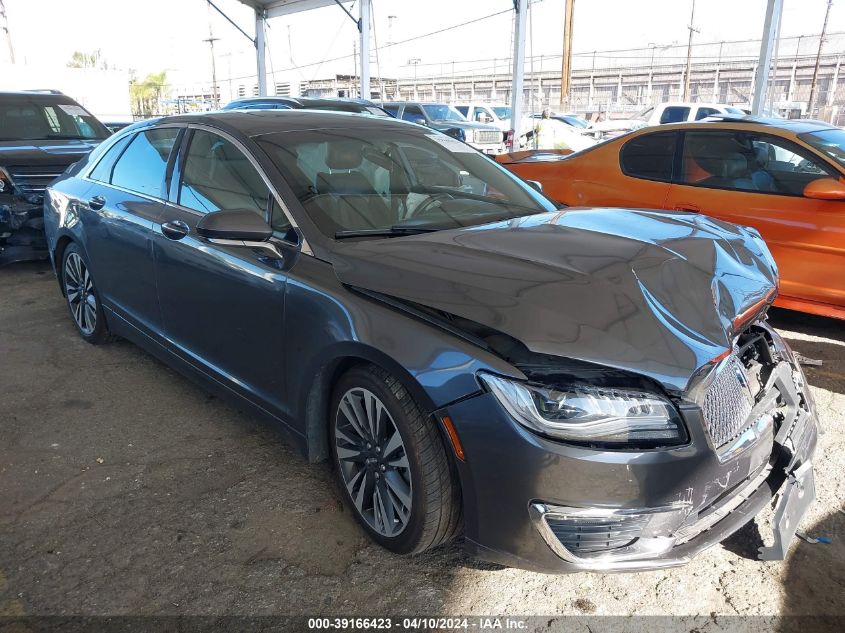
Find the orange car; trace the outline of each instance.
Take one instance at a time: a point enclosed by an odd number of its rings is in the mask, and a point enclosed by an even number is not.
[[[497,160],[525,179],[541,182],[546,195],[570,206],[615,206],[677,210],[701,213],[758,229],[766,241],[779,267],[781,282],[777,306],[845,320],[845,131],[822,122],[727,116],[709,121],[647,127],[565,157],[539,153],[504,155]]]

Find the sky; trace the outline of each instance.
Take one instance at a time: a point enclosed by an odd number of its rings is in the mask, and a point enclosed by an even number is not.
[[[165,70],[173,83],[209,83],[211,74],[209,30],[214,34],[218,82],[255,74],[254,50],[250,41],[200,0],[4,0],[16,59],[32,64],[65,66],[75,49],[88,52],[98,49],[110,66],[135,71],[138,77]],[[458,73],[462,69],[504,67],[511,52],[512,0],[372,0],[375,44],[383,46],[474,20],[472,24],[383,49],[371,57],[373,74],[413,76],[415,67],[408,60],[418,59],[418,75],[450,73],[454,62]],[[575,53],[687,42],[692,0],[575,0],[573,47]],[[276,18],[268,23],[268,69],[305,81],[354,71],[353,48],[357,39],[357,27],[338,7],[332,6],[301,14]],[[761,37],[766,0],[698,0],[695,18],[695,42],[754,39]],[[559,64],[562,42],[564,0],[536,0],[532,3],[527,54],[559,57],[547,60],[547,70]],[[785,0],[781,36],[816,35],[821,29],[827,0]],[[252,11],[237,0],[213,0],[250,35],[255,31]],[[845,0],[834,0],[827,31],[845,31]],[[0,61],[6,50],[0,45]]]

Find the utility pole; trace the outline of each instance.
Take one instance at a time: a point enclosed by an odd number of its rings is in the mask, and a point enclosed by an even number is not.
[[[783,0],[768,0],[764,23],[759,60],[752,81],[753,88],[752,109],[752,114],[758,116],[762,114],[765,108],[768,95],[768,85],[773,56],[776,60],[777,41],[779,37],[783,4]]]
[[[808,116],[812,116],[817,83],[817,79],[820,63],[820,58],[824,41],[825,38],[829,15],[832,4],[832,0],[828,0],[825,15],[818,47],[812,79],[810,93],[808,101]]]
[[[686,66],[684,88],[683,101],[690,101],[690,87],[691,65],[692,45],[694,33],[699,32],[694,27],[695,5],[697,0],[692,0],[692,8],[690,22],[688,26],[689,32],[688,46],[686,62]]]
[[[15,61],[14,51],[8,24],[8,20],[5,7],[4,0],[0,0],[0,19],[2,19],[2,27],[4,31],[9,51],[10,62],[14,65]]]
[[[561,83],[560,106],[561,110],[569,111],[570,86],[571,80],[572,36],[574,9],[574,0],[565,0],[564,17],[563,50],[561,73]]]
[[[214,42],[219,40],[219,38],[214,38],[210,32],[210,37],[202,41],[208,42],[210,46],[212,75],[212,103],[215,110],[219,108],[219,103],[218,88],[216,72],[216,65],[214,49]]]
[[[357,40],[353,40],[353,83],[357,78],[358,67],[357,54]],[[354,88],[352,83],[350,83],[350,87],[348,97],[354,97]]]

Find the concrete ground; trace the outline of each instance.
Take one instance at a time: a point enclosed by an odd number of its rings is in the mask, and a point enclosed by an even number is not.
[[[15,265],[0,273],[0,615],[89,614],[201,614],[374,615],[533,614],[702,615],[717,625],[722,615],[845,614],[845,426],[845,323],[773,310],[772,320],[798,352],[825,364],[807,369],[823,427],[816,464],[818,499],[801,525],[810,534],[831,537],[830,545],[795,542],[786,562],[765,563],[752,559],[760,535],[753,523],[723,546],[714,547],[683,568],[638,574],[549,576],[480,564],[463,555],[459,543],[420,556],[400,558],[370,544],[342,506],[326,465],[307,465],[275,432],[210,396],[133,345],[123,342],[94,348],[76,335],[48,265]]]

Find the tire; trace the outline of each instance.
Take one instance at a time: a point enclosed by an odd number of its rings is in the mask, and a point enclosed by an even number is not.
[[[399,380],[384,370],[371,365],[362,365],[353,368],[341,377],[334,389],[329,416],[329,435],[333,465],[344,500],[372,540],[394,553],[411,554],[427,550],[453,539],[461,527],[461,492],[438,427],[423,412]],[[377,433],[371,426],[359,433],[363,419],[377,419]],[[391,428],[397,433],[401,446],[396,446],[397,439]],[[367,418],[370,411],[376,411],[377,415]],[[367,439],[373,440],[369,449]]]
[[[64,251],[61,264],[62,286],[71,318],[80,336],[90,344],[100,344],[115,341],[116,337],[109,332],[95,283],[91,275],[87,259],[77,244],[71,242]]]

